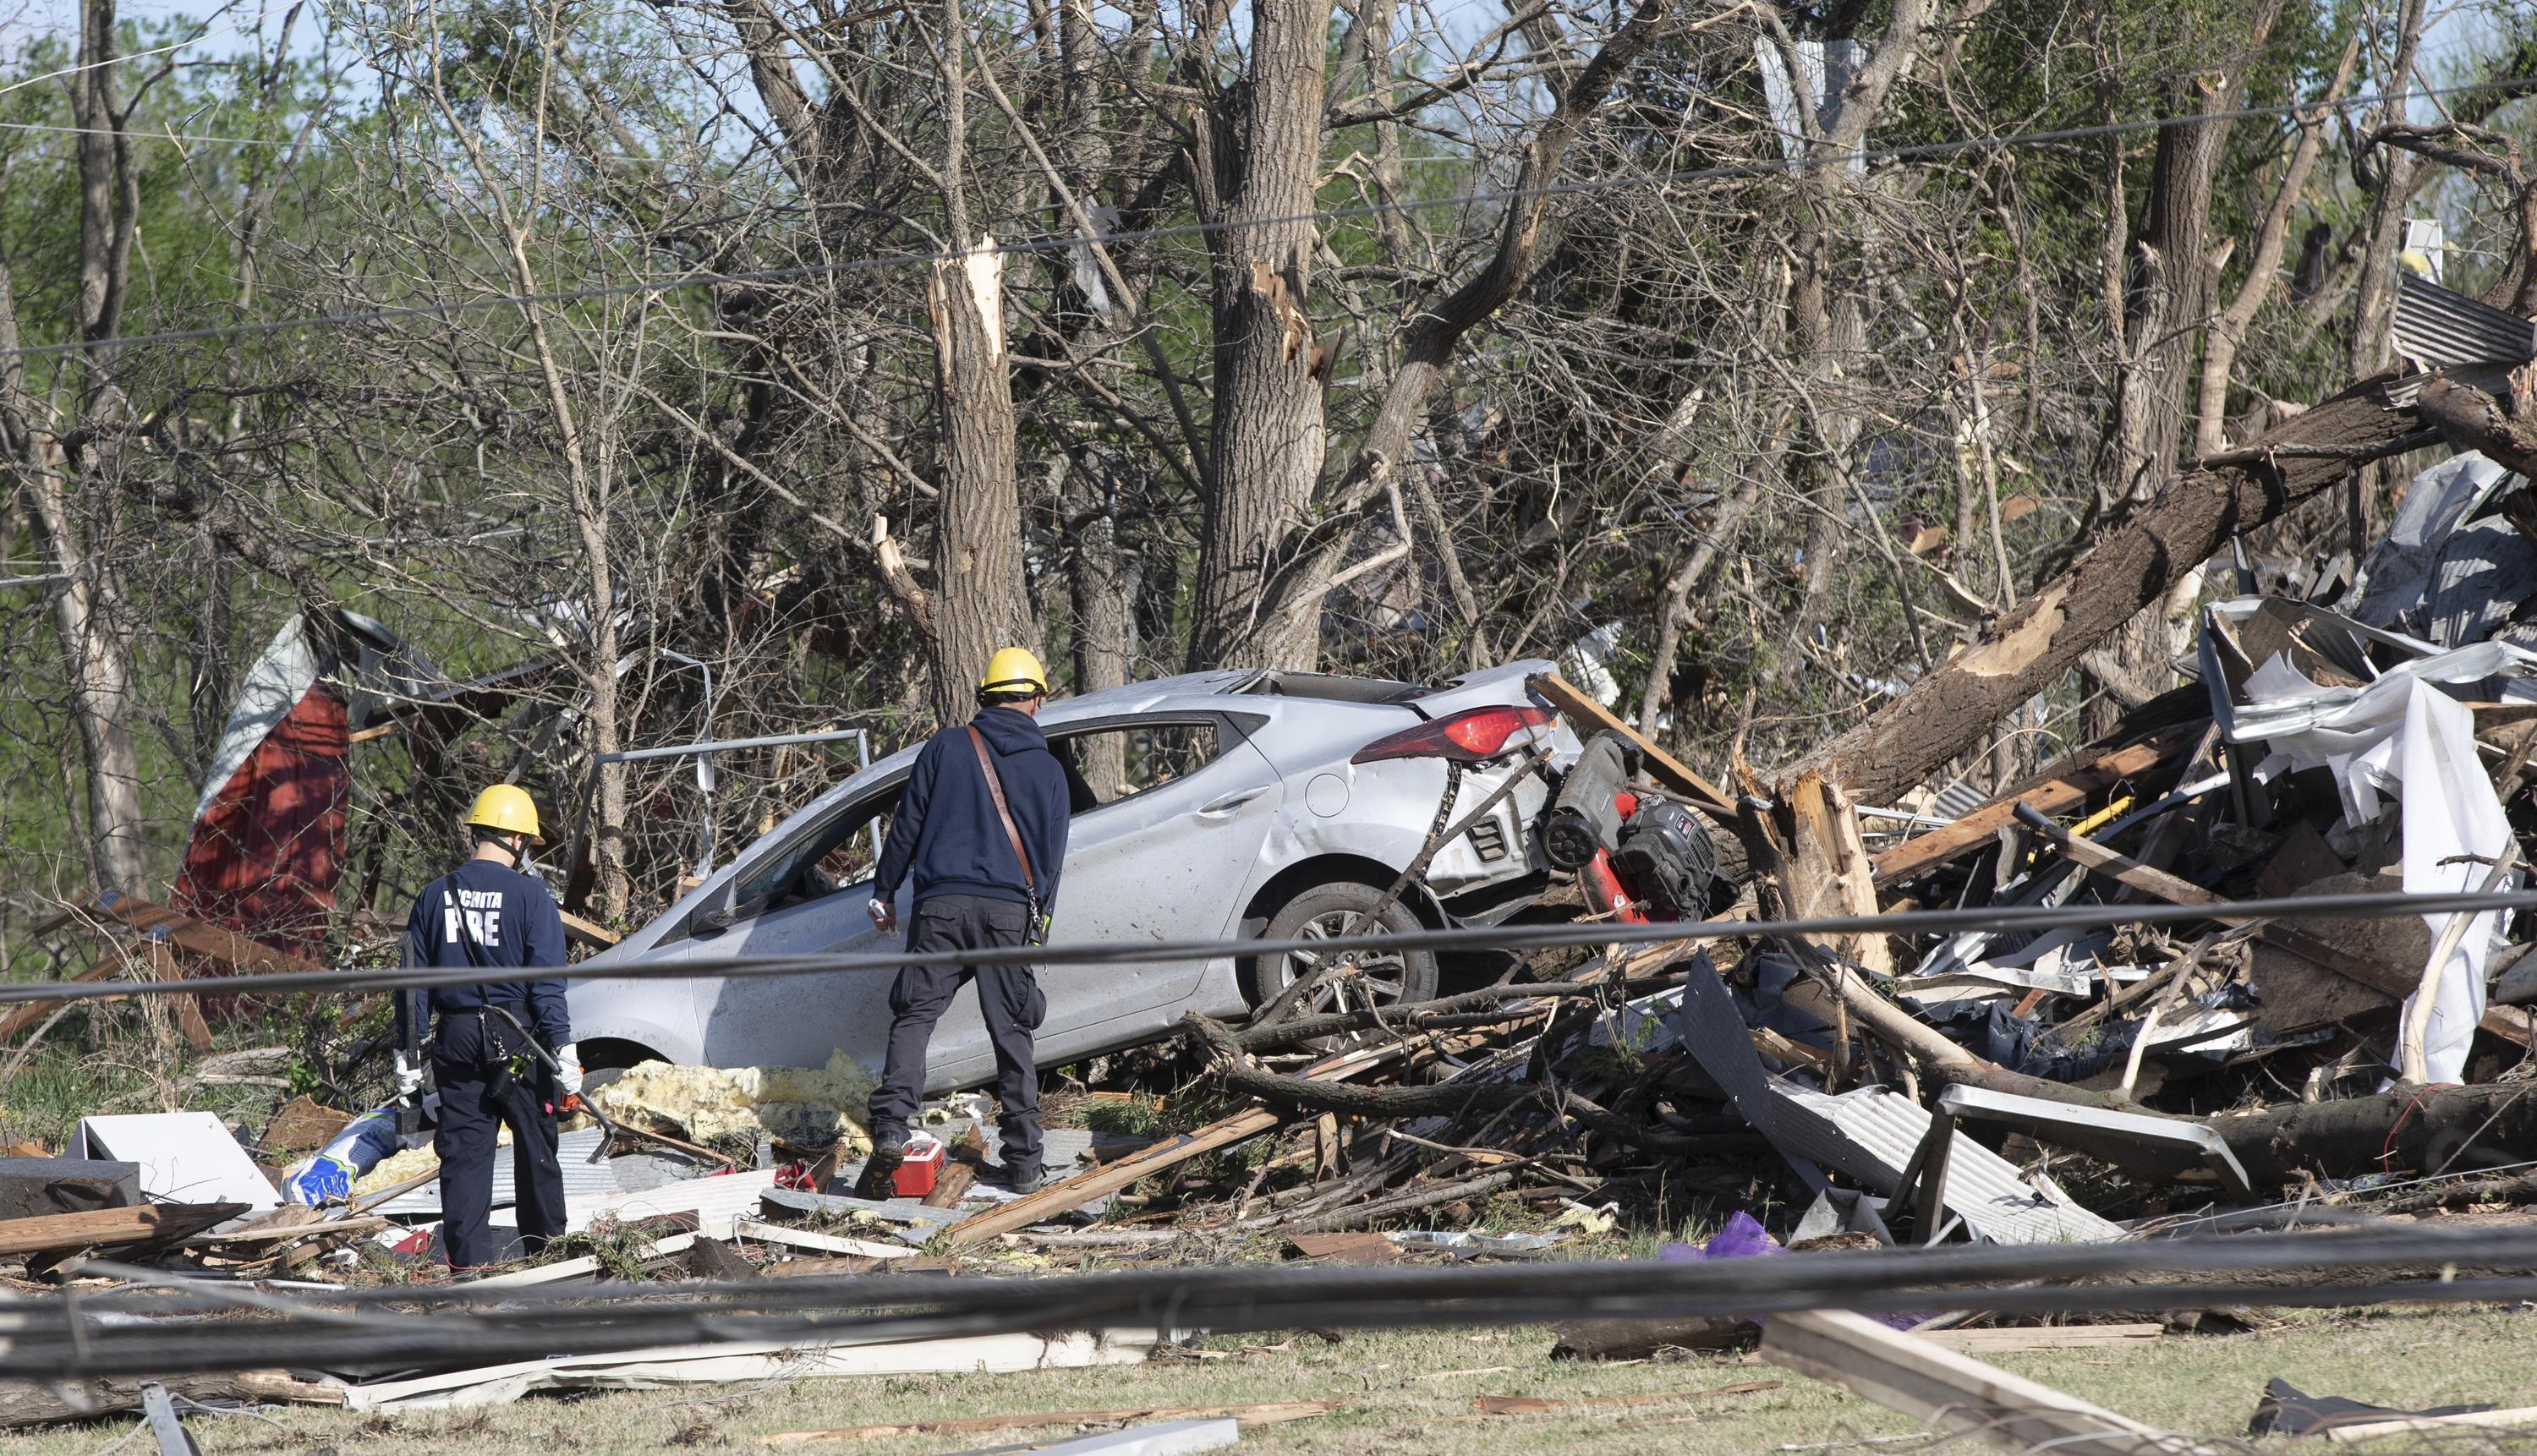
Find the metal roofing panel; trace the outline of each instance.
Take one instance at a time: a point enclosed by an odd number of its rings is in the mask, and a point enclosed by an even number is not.
[[[2479,363],[2517,363],[2537,357],[2537,324],[2441,286],[2409,271],[2401,271],[2393,329],[2398,353],[2430,369]]]
[[[2050,1183],[2031,1184],[2005,1160],[1958,1130],[1953,1136],[1943,1202],[1987,1239],[2002,1243],[2108,1241],[2123,1237],[2123,1229],[2080,1207]],[[1911,1100],[1882,1087],[1866,1087],[1833,1097],[1775,1078],[1776,1091],[1792,1103],[1829,1120],[1851,1139],[1890,1168],[1885,1186],[1889,1192],[1930,1126],[1930,1113]]]
[[[618,1191],[618,1182],[609,1161],[589,1162],[591,1154],[598,1149],[605,1134],[600,1128],[560,1133],[558,1154],[566,1201],[597,1197]],[[442,1208],[436,1180],[405,1193],[372,1211],[387,1216],[439,1217]],[[515,1205],[513,1158],[506,1148],[496,1150],[490,1208],[500,1209]]]

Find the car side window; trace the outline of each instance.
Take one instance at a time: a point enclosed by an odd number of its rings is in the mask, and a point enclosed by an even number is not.
[[[737,887],[733,904],[739,916],[758,915],[819,898],[869,879],[900,796],[895,788],[878,797],[841,808],[834,816],[810,828],[761,865],[751,870]]]
[[[1099,806],[1106,807],[1193,774],[1218,759],[1228,742],[1212,721],[1118,725],[1054,735],[1053,747],[1073,764],[1092,790]]]

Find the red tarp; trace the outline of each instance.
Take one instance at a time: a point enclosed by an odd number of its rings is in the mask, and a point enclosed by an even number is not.
[[[321,961],[346,851],[346,823],[351,785],[348,713],[345,703],[323,684],[311,687],[251,753],[193,826],[173,893],[174,906],[202,919],[227,926],[277,948],[299,952]]]

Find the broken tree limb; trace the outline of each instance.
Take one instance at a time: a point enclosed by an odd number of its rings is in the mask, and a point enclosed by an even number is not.
[[[2510,376],[2510,397],[2505,400],[2473,385],[2439,376],[2423,384],[2416,405],[2423,419],[2437,428],[2444,439],[2458,451],[2476,450],[2526,477],[2537,480],[2537,409],[2532,409],[2528,387],[2532,368],[2523,367]]]
[[[1245,1109],[1189,1133],[1156,1144],[967,1218],[944,1231],[947,1251],[956,1251],[1060,1215],[1206,1153],[1241,1143],[1280,1125],[1284,1114],[1265,1107]],[[1402,1047],[1396,1045],[1350,1049],[1317,1063],[1305,1076],[1317,1082],[1347,1078],[1399,1055]]]
[[[1439,1020],[1515,1001],[1605,994],[1612,988],[1605,985],[1559,982],[1520,982],[1486,986],[1424,1002],[1292,1019],[1269,1026],[1252,1025],[1227,1033],[1232,1044],[1247,1052],[1274,1049],[1322,1038],[1379,1028],[1401,1034],[1445,1028]],[[1623,983],[1618,989],[1626,996],[1645,995],[1679,983],[1679,977],[1659,977]],[[1494,1021],[1533,1014],[1532,1010],[1510,1008]]]
[[[1874,880],[1881,887],[1919,873],[1993,841],[1998,830],[2012,821],[2021,803],[2047,814],[2060,814],[2135,776],[2151,772],[2192,746],[2202,735],[2207,725],[2197,723],[2167,728],[2139,742],[2116,748],[2049,777],[2029,781],[1957,819],[1953,824],[1894,846],[1874,858]]]
[[[1889,999],[1849,965],[1802,937],[1774,937],[1774,943],[1797,958],[1809,976],[1789,984],[1782,999],[1829,1025],[1841,1026],[1845,1017],[1866,1030],[1939,1085],[1959,1084],[2114,1110],[2140,1111],[2135,1106],[2103,1095],[2010,1071],[1960,1046]],[[1733,823],[1746,852],[1758,903],[1764,915],[1778,919],[1791,915],[1791,869],[1773,823],[1760,799],[1747,799]]]
[[[2220,549],[2237,534],[2261,526],[2342,481],[2351,469],[2396,447],[2416,426],[2415,411],[2391,405],[2385,388],[2396,376],[2391,372],[2371,377],[2278,426],[2248,448],[2263,453],[2249,463],[2197,467],[2159,493],[2082,558],[1991,625],[1977,644],[1916,681],[1901,697],[1826,745],[1805,764],[1863,801],[1880,801],[1922,781],[1977,742],[2013,709],[2029,700]],[[2332,447],[2355,452],[2346,458],[2293,456],[2290,448]]]
[[[2070,833],[2027,807],[2020,806],[2018,820],[2054,845],[2072,861],[2170,903],[2213,908],[2213,919],[2232,925],[2253,925],[2259,938],[2350,981],[2400,998],[2414,993],[2421,975],[2417,971],[2376,960],[2299,927],[2229,914],[2230,901],[2201,887]],[[2531,1045],[2524,1019],[2495,1014],[2505,1008],[2489,1008],[2481,1028],[2524,1047]]]
[[[1290,1108],[1383,1119],[1502,1111],[1536,1101],[1560,1115],[1603,1136],[1658,1152],[1696,1152],[1703,1141],[1632,1122],[1572,1092],[1530,1082],[1497,1081],[1392,1087],[1357,1087],[1270,1072],[1252,1064],[1224,1026],[1194,1011],[1182,1023],[1183,1033],[1207,1051],[1213,1073],[1228,1089]]]
[[[2430,955],[2417,987],[2403,1017],[2400,1045],[2400,1077],[2406,1082],[2418,1085],[2428,1083],[2426,1044],[2443,974],[2477,916],[2467,913],[2451,914]],[[2516,834],[2508,837],[2478,889],[2487,893],[2503,885],[2510,876],[2520,855]]]

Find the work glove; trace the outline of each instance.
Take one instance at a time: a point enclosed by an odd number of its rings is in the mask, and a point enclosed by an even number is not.
[[[576,1043],[563,1045],[555,1049],[554,1056],[557,1064],[555,1074],[558,1091],[564,1097],[576,1096],[582,1091],[584,1068],[579,1058]]]
[[[423,1078],[423,1068],[406,1052],[400,1051],[395,1054],[394,1072],[396,1096],[399,1101],[410,1101],[421,1092]]]

